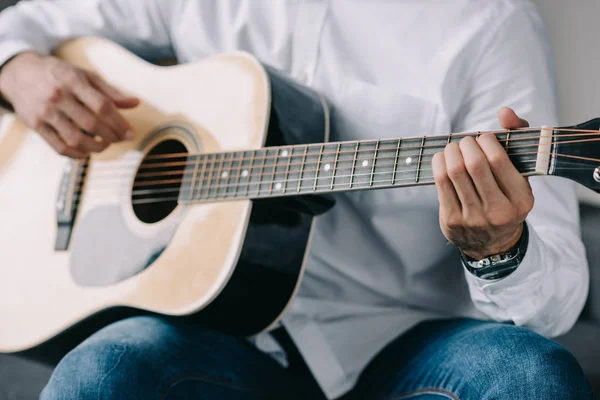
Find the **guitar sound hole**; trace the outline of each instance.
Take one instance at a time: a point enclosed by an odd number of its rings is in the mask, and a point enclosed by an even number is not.
[[[140,220],[146,223],[156,223],[167,217],[176,207],[184,173],[188,154],[186,147],[179,141],[170,139],[159,143],[147,155],[138,169],[132,190],[132,203],[135,214]]]

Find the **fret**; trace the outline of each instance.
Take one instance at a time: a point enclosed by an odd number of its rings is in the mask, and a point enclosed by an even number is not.
[[[183,158],[183,161],[179,161],[181,157],[176,157],[173,162],[168,162],[168,164],[183,165],[183,171],[181,171],[180,167],[169,167],[165,168],[164,173],[166,174],[165,181],[166,187],[161,185],[161,188],[154,190],[158,193],[165,189],[169,193],[173,184],[177,182],[176,188],[178,189],[178,201],[185,202],[192,200],[192,190],[194,182],[192,178],[194,171],[194,161],[195,155],[188,155]],[[178,175],[177,172],[181,172],[181,175]],[[142,182],[146,179],[143,177]]]
[[[378,152],[379,150],[380,142],[379,139],[376,143],[376,146],[372,161],[371,174],[370,179],[369,186],[373,186],[374,177],[376,161]]]
[[[335,179],[337,172],[338,162],[340,154],[340,149],[341,145],[342,144],[338,143],[335,155],[335,159],[334,162],[332,175],[331,179],[330,190],[333,190],[334,186]]]
[[[425,136],[422,138],[421,145],[419,155],[419,157],[417,167],[417,171],[415,181],[417,183],[419,182],[419,178],[421,167],[423,151],[424,148],[423,148],[426,137]]]
[[[210,179],[211,181],[209,189],[208,197],[214,199],[218,198],[217,197],[219,184],[218,186],[218,179],[219,173],[217,167],[218,162],[220,166],[220,160],[223,156],[223,153],[217,153],[215,156],[213,169],[211,173]]]
[[[395,154],[393,171],[392,173],[392,177],[391,184],[394,186],[396,177],[398,164],[399,155],[401,147],[402,139],[399,139],[397,143],[396,154]]]
[[[278,162],[279,158],[279,150],[277,149],[274,151],[276,152],[275,157],[273,164],[273,168],[272,170],[270,183],[269,194],[270,195],[272,194],[274,185],[275,185],[275,176]]]
[[[209,187],[210,181],[209,179],[212,172],[214,155],[211,154],[206,155],[204,170],[205,171],[201,177],[200,193],[199,198],[202,199],[208,199]],[[205,169],[207,169],[208,166],[208,170]]]
[[[262,157],[261,164],[260,173],[258,176],[258,180],[256,196],[260,196],[261,185],[264,174],[265,165],[266,163],[268,150],[264,150],[264,154]]]
[[[318,174],[316,180],[316,189],[319,191],[325,191],[330,190],[332,180],[336,171],[334,166],[337,155],[337,150],[340,144],[333,143],[331,144],[325,144],[323,147],[323,151],[318,162]]]
[[[284,184],[285,186],[286,175],[289,174],[289,170],[290,148],[285,148],[283,149],[276,150],[277,154],[275,161],[275,173],[272,177],[272,187],[275,192],[283,192]]]
[[[246,187],[244,195],[244,197],[248,197],[249,193],[252,175],[252,170],[254,166],[255,153],[257,153],[254,151],[250,151],[251,156],[250,157],[248,168],[244,169],[243,169],[242,173],[241,173],[243,177],[247,178],[246,181]],[[242,168],[243,167],[245,166],[244,164],[246,161],[245,159]]]
[[[202,164],[202,167],[199,175],[197,187],[196,192],[197,190],[197,196],[195,192],[192,197],[199,199],[201,198],[201,193],[204,183],[203,184],[204,175],[206,170],[207,162],[207,157],[204,157]]]
[[[395,140],[382,140],[375,143],[373,154],[373,158],[371,167],[371,171],[367,183],[370,187],[385,186],[389,186],[391,181],[394,177],[394,167],[397,167],[396,157],[397,153],[398,140],[394,139]]]
[[[301,188],[304,170],[305,165],[308,151],[308,146],[306,146],[304,151],[303,158],[301,163],[300,172],[298,180],[297,193],[299,193],[301,192]]]
[[[217,178],[217,198],[225,198],[227,191],[227,186],[223,183],[229,176],[229,172],[232,156],[230,156],[230,153],[223,153],[220,164],[218,170],[216,180]]]
[[[541,136],[541,131],[526,131],[513,132],[512,136],[516,136],[518,143],[518,145],[512,146],[507,149],[507,153],[512,162],[519,172],[524,173],[534,172],[536,167]]]
[[[324,145],[321,145],[320,148],[318,160],[317,165],[315,171],[315,175],[313,187],[313,192],[317,190],[318,178],[319,173],[320,169],[320,165],[322,160],[323,155],[323,151]]]
[[[198,154],[196,157],[196,161],[194,166],[193,173],[190,185],[189,195],[189,199],[187,200],[193,200],[194,196],[195,189],[198,170],[199,166],[200,157]]]
[[[417,160],[418,153],[414,152],[420,145],[423,139],[415,138],[403,138],[401,147],[399,153],[398,168],[396,174],[396,184],[405,185],[412,181],[414,182],[417,171]]]
[[[452,134],[448,135],[448,137],[446,145],[449,145],[451,142],[451,140],[453,136],[451,135]]]
[[[419,179],[417,183],[421,183],[428,180],[433,178],[433,174],[431,162],[432,162],[433,155],[444,150],[447,145],[447,137],[443,136],[428,136],[424,141],[423,149],[422,154],[422,161],[420,165]]]
[[[511,132],[509,129],[507,132],[506,142],[506,146],[505,150],[507,151],[508,154],[509,146]]]
[[[289,177],[290,168],[293,155],[293,147],[290,147],[289,150],[289,157],[287,162],[284,180],[283,187],[283,193],[286,193],[286,190]]]
[[[356,165],[357,157],[359,149],[360,143],[361,142],[357,142],[356,145],[353,161],[352,170],[350,178],[349,187],[352,188],[354,177]]]
[[[243,163],[245,159],[245,151],[242,151],[240,158],[236,161],[238,162],[238,166],[237,167],[233,166],[231,170],[235,172],[236,178],[235,183],[233,188],[234,190],[233,197],[237,197],[239,189],[239,184],[242,173],[243,165]]]
[[[225,190],[224,197],[226,198],[231,197],[235,197],[237,189],[237,185],[231,184],[233,176],[239,176],[240,168],[236,163],[241,163],[241,156],[237,153],[231,153],[231,158],[228,166],[226,171],[227,173],[224,179],[226,179],[225,184]]]
[[[335,147],[336,151],[335,157],[331,160],[334,161],[337,157],[337,163],[328,182],[327,181],[324,187],[331,186],[331,180],[333,180],[334,184],[333,190],[340,189],[348,189],[352,175],[352,165],[353,165],[356,148],[355,142],[347,142],[345,143],[340,143]],[[337,151],[338,147],[340,151]]]

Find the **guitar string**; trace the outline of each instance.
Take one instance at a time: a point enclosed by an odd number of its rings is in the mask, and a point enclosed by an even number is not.
[[[360,144],[374,144],[378,142],[392,144],[400,141],[421,141],[423,138],[437,140],[448,140],[448,138],[481,136],[481,135],[491,133],[497,136],[510,133],[530,133],[537,134],[537,136],[526,136],[532,139],[541,137],[540,132],[545,128],[529,129],[522,130],[481,131],[446,135],[436,135],[417,137],[418,136],[386,139],[375,139],[358,141]],[[263,149],[274,150],[278,149],[283,150],[289,149],[292,147],[315,147],[342,144],[355,144],[357,141],[345,141],[341,142],[315,143],[301,145],[275,146]],[[600,135],[600,131],[596,130],[562,129],[553,129],[553,132],[580,132],[583,134],[554,134],[546,137],[561,137],[594,135]],[[203,154],[176,153],[163,154],[149,155],[144,158],[147,160],[177,158],[182,158],[190,156],[199,156]],[[262,149],[250,150],[229,151],[218,154],[254,151],[264,150]],[[509,138],[508,141],[523,140],[523,138]],[[323,155],[336,154],[336,152],[330,153],[323,153]],[[266,158],[275,158],[279,156],[275,155]],[[499,141],[506,142],[506,139],[499,139]],[[421,148],[421,146],[414,146],[411,148]],[[352,150],[346,153],[354,153]],[[429,146],[422,146],[426,148]]]
[[[267,165],[269,171],[265,172],[255,173],[248,172],[247,176],[242,176],[242,169],[246,171],[252,168],[244,168],[244,166],[227,166],[223,172],[228,174],[226,176],[210,175],[201,174],[202,176],[196,178],[196,174],[190,179],[184,177],[186,174],[185,170],[178,171],[177,175],[183,176],[183,179],[176,179],[157,181],[142,181],[134,182],[133,187],[142,187],[155,185],[179,183],[198,182],[204,183],[205,177],[207,181],[217,178],[216,180],[236,178],[246,178],[251,179],[258,176],[261,181],[264,175],[280,175],[284,172],[276,172],[276,168],[283,168],[292,165],[307,165],[307,162],[295,164],[271,164]],[[429,157],[433,158],[434,154],[412,154],[410,155],[402,154],[402,157],[410,158],[420,156],[421,158],[419,165],[432,161]],[[398,162],[390,163],[379,163],[380,160],[388,160],[393,159],[397,161],[397,157],[380,157],[375,160],[375,167],[390,167]],[[351,167],[343,167],[338,164],[343,163],[354,162],[354,160],[338,160],[337,165],[324,172],[331,172],[333,175],[338,170]],[[91,174],[80,174],[82,175],[76,183],[75,190],[79,190],[85,183],[84,179],[92,179]],[[572,141],[558,142],[562,144],[568,144],[595,141],[599,141],[600,139],[586,139],[579,141]],[[540,152],[514,153],[508,156],[514,156],[536,154]],[[316,173],[322,169],[312,169],[304,170],[304,173]],[[103,180],[101,183],[107,184],[122,180],[117,177],[112,181]],[[537,144],[517,146],[520,148],[533,147],[540,147]],[[163,173],[158,173],[154,176],[162,176],[173,173],[173,171]],[[286,174],[297,172],[295,171],[290,171],[286,168]],[[221,170],[223,166],[221,162]],[[419,166],[415,167],[419,170]]]
[[[138,170],[153,169],[168,167],[196,165],[198,161],[186,161],[158,164],[141,164]],[[333,155],[337,157],[343,154],[351,155],[362,153],[373,153],[376,149],[370,149],[360,150],[351,151],[329,152],[307,154],[306,157],[315,157]],[[273,156],[264,156],[254,157],[253,162],[264,160],[275,159],[282,160],[296,158],[304,158],[304,153],[299,154],[292,154]],[[444,148],[447,144],[424,146],[401,147],[399,151],[403,152],[402,156],[417,156],[421,153],[412,153],[406,154],[405,151],[413,149],[424,149]],[[213,163],[232,163],[239,162],[240,164],[249,159],[245,158],[227,158],[217,159],[216,157],[210,160],[205,159],[203,163],[197,166],[206,164],[206,160]],[[152,172],[140,173],[136,176],[153,176],[150,174],[156,174],[156,176],[184,173],[185,169],[165,172],[165,171],[154,173]],[[505,150],[527,147],[539,146],[539,141],[538,143],[504,147]],[[396,143],[399,141],[393,141],[395,148],[379,148],[377,153],[386,152],[396,152],[397,148]],[[115,171],[102,171],[95,172],[110,172],[105,175],[108,177],[114,176]],[[304,164],[306,162],[298,163],[290,163],[284,165],[296,166]],[[240,165],[232,169],[241,169],[245,167],[251,167]],[[538,139],[539,137],[532,138],[530,139],[518,139],[521,141]],[[228,153],[212,153],[209,155],[224,154]],[[265,166],[272,166],[276,164],[265,164]],[[387,157],[377,157],[378,160]],[[352,160],[342,160],[339,161],[354,161]],[[568,141],[559,143],[570,143]],[[503,138],[502,142],[507,142]],[[586,139],[590,141],[595,139]],[[130,168],[135,166],[131,164]],[[277,165],[280,165],[278,161]]]
[[[380,149],[383,151],[395,151],[398,142],[404,143],[409,140],[422,141],[423,137],[416,139],[402,138],[367,141],[334,142],[326,143],[295,145],[276,147],[270,147],[253,150],[235,150],[222,152],[198,154],[178,153],[182,156],[172,157],[172,154],[164,155],[165,158],[178,159],[187,159],[184,161],[177,161],[161,163],[145,163],[149,156],[144,157],[139,169],[149,169],[179,166],[195,166],[199,159],[194,161],[190,160],[190,157],[206,157],[213,156],[213,162],[219,156],[224,156],[228,154],[234,155],[234,157],[222,158],[217,160],[221,162],[242,162],[249,161],[249,158],[244,156],[238,158],[234,153],[255,153],[255,158],[257,152],[264,152],[265,154],[253,160],[279,159],[282,157],[289,157],[289,154],[284,156],[278,153],[287,150],[310,148],[316,149],[346,144],[353,146],[357,144],[362,145],[369,143],[389,144],[394,146],[394,149]],[[130,165],[137,165],[138,160],[125,160],[121,159],[116,161],[99,161],[96,163],[106,163],[105,165],[99,164],[99,166],[111,168],[118,167],[122,167],[118,163],[129,163]],[[445,147],[449,144],[445,139],[443,144],[416,146],[401,146],[402,151],[414,149],[432,149]],[[323,152],[322,156],[362,153],[369,153],[375,149],[359,149],[358,151],[354,150],[329,152]],[[547,136],[548,138],[578,136],[600,136],[600,131],[585,131],[585,133],[577,134],[563,134]],[[499,142],[515,142],[540,139],[541,135],[529,136],[515,138],[499,139]],[[426,136],[425,139],[443,141],[441,140],[450,136]],[[268,152],[273,152],[277,150],[278,154],[274,155],[268,155]],[[318,156],[320,152],[318,153],[309,153],[308,156]],[[300,157],[304,154],[296,154],[291,157]]]
[[[311,190],[308,192],[302,192],[298,193],[294,191],[289,191],[285,193],[277,191],[275,195],[270,193],[259,193],[242,197],[228,196],[229,193],[223,193],[224,197],[216,197],[203,199],[187,200],[183,200],[178,197],[162,198],[156,198],[132,200],[132,204],[144,204],[179,201],[188,202],[210,202],[216,200],[227,200],[258,199],[262,197],[281,197],[286,195],[290,196],[300,194],[321,193],[317,190],[315,191]],[[424,177],[424,179],[416,183],[413,178],[409,179],[415,183],[396,185],[388,185],[389,188],[397,187],[398,188],[409,186],[420,186],[434,184],[433,177]],[[370,188],[372,186],[366,186],[369,182],[363,182],[361,183],[357,183],[352,187],[344,187],[339,189],[327,190],[324,192],[337,192],[363,190]],[[310,186],[312,188],[330,188],[329,184]],[[373,181],[373,183],[390,183],[389,179]],[[80,201],[78,197],[77,199],[74,199],[73,204],[78,205]],[[532,172],[535,170],[527,171],[528,172]]]
[[[227,192],[227,189],[231,187],[240,187],[240,185],[232,184],[225,185],[221,184],[207,186],[205,194],[210,197],[211,193],[211,190],[216,189],[215,195],[219,196],[219,189],[224,189],[225,191],[224,195],[226,196],[232,192]],[[271,185],[265,189],[272,193],[272,184],[277,183],[283,183],[283,181],[279,182],[275,181],[270,181],[268,182],[248,182],[241,184],[249,186],[257,185],[257,187],[254,191],[258,190],[256,195],[260,196],[261,187],[265,185]],[[392,171],[384,171],[382,172],[377,172],[373,174],[369,173],[361,174],[342,175],[335,177],[339,179],[343,178],[369,176],[385,174],[392,174]],[[287,182],[290,183],[302,181],[307,181],[314,182],[315,178],[311,177],[297,178],[299,179],[288,179]],[[400,178],[395,179],[395,182],[410,181],[415,181],[415,177],[411,176],[412,177]],[[391,182],[392,181],[389,179],[373,181],[372,183]],[[370,184],[370,182],[355,182],[354,185],[363,185]],[[420,171],[424,173],[432,171],[432,168],[424,168]],[[317,185],[314,187],[327,187],[331,188],[331,184],[330,183],[323,185]],[[177,188],[167,189],[173,192],[181,192],[181,189]],[[73,197],[76,199],[80,198],[83,192],[79,192]],[[433,176],[422,175],[422,179],[431,179]],[[327,179],[328,181],[333,177],[327,176],[328,177],[316,178],[316,179]],[[154,189],[153,192],[165,192],[163,189]],[[569,155],[557,154],[558,157],[570,157]],[[535,162],[538,160],[527,160],[526,162]],[[204,187],[199,192],[201,198]],[[535,171],[535,167],[534,169],[525,172],[531,172]],[[345,182],[341,185],[348,185],[350,184]],[[292,194],[295,190],[288,191]],[[113,187],[111,190],[118,189]],[[235,195],[239,194],[236,190]],[[415,172],[417,171],[411,171],[411,174]],[[308,193],[300,191],[299,193]],[[135,190],[133,195],[136,195]],[[533,151],[531,154],[535,154]],[[211,199],[208,196],[207,199]],[[397,186],[401,187],[402,185]]]
[[[255,188],[249,190],[250,194],[255,193],[261,186],[267,186],[263,191],[276,192],[282,192],[282,189],[276,190],[271,190],[271,184],[276,183],[286,183],[311,182],[303,189],[313,189],[315,177],[302,177],[304,178],[289,179],[285,181],[259,182],[247,182],[236,185],[232,184],[207,186],[197,190],[200,195],[205,187],[207,192],[214,189],[218,192],[220,189],[239,188],[243,190],[247,187],[255,186]],[[180,193],[183,191],[179,188],[165,188],[163,189],[144,189],[132,191],[132,196],[143,196],[158,193]],[[352,177],[356,178],[387,174],[391,175],[393,171],[383,171],[385,172],[365,173],[335,176],[339,179]],[[416,181],[414,175],[415,171],[411,171],[412,176],[403,178],[399,177],[395,179],[395,183],[391,186],[395,186],[397,182],[408,181]],[[421,169],[422,175],[419,180],[428,179],[434,176],[425,174],[434,170],[430,168]],[[128,189],[124,186],[119,187],[103,188],[104,194],[114,191],[116,189]],[[353,185],[361,186],[366,185],[370,185],[371,181],[354,181]],[[286,190],[286,192],[291,192],[305,194],[309,192],[304,191],[296,192],[297,185],[291,190]],[[350,187],[348,182],[334,184],[334,190],[336,186],[341,186]],[[383,180],[373,180],[373,183],[382,182],[391,182],[391,178]],[[331,181],[331,176],[321,178],[317,178],[317,182],[324,179]],[[331,183],[324,185],[318,185],[315,187],[327,187],[331,188]],[[92,194],[99,194],[98,189]],[[532,172],[536,169],[531,170],[522,172]],[[531,160],[527,162],[534,162],[537,160]],[[84,193],[78,192],[79,196]],[[87,195],[92,193],[86,192]]]
[[[215,197],[211,198],[188,200],[183,200],[183,202],[201,202],[208,203],[221,200],[240,200],[246,198],[248,199],[266,197],[282,197],[278,194],[274,196],[270,194],[264,197],[265,193],[260,194],[260,192],[253,196],[235,197],[228,197],[227,191],[224,198]],[[155,198],[136,200],[132,200],[132,204],[146,204],[170,202],[181,201],[180,197],[160,198]],[[328,190],[331,192],[338,192],[362,190],[368,189],[371,186],[359,186],[359,184],[365,185],[366,183],[357,183],[356,187],[350,188],[345,187],[340,189]],[[432,177],[424,177],[425,181],[399,185],[396,187],[399,188],[409,186],[420,186],[433,184]],[[79,195],[72,201],[75,206],[79,205],[80,201]],[[375,181],[372,183],[383,183],[390,182],[389,179]],[[331,185],[317,185],[316,188],[327,188]],[[286,195],[295,195],[299,193],[293,191],[289,191]],[[568,155],[558,154],[555,156],[566,157],[571,157]],[[307,192],[300,192],[300,194],[309,194],[313,191]],[[394,188],[396,185],[389,185],[388,188]],[[532,172],[536,169],[531,170],[525,172]],[[600,159],[595,159],[595,161],[600,161]],[[287,193],[282,193],[284,197]],[[563,168],[566,169],[575,169],[573,168]],[[400,181],[401,179],[396,180]]]

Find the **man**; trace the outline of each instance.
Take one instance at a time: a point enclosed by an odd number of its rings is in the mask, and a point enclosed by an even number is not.
[[[588,275],[584,249],[579,234],[577,202],[572,183],[556,178],[522,178],[491,134],[448,145],[434,160],[435,187],[340,194],[334,209],[318,218],[305,276],[296,299],[277,330],[245,340],[160,318],[133,318],[114,324],[93,335],[62,360],[41,396],[45,399],[152,399],[157,398],[248,399],[332,399],[342,397],[365,399],[437,398],[470,399],[590,399],[590,387],[573,357],[562,347],[548,339],[571,329],[587,297]],[[137,106],[138,99],[126,97],[99,78],[47,56],[54,47],[71,38],[94,35],[110,38],[147,59],[174,57],[185,63],[230,50],[245,50],[327,96],[334,107],[332,141],[497,129],[496,111],[500,105],[509,105],[533,124],[556,124],[552,71],[542,24],[533,4],[518,0],[395,1],[173,0],[60,0],[24,2],[0,14],[0,92],[29,126],[37,130],[57,152],[76,158],[135,135],[117,109]],[[524,258],[482,270],[471,268],[471,261],[520,251]],[[498,118],[504,129],[527,126],[511,109],[502,108]],[[98,143],[81,134],[82,128],[105,139]]]

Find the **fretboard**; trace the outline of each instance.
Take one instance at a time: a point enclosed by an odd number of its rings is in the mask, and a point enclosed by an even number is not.
[[[185,203],[206,202],[227,199],[251,199],[316,193],[374,189],[434,184],[431,160],[435,153],[442,151],[447,144],[460,141],[465,135],[458,135],[343,142],[263,148],[259,150],[230,152],[186,156],[173,163],[173,170],[181,169],[181,165],[185,166],[179,189],[178,201]],[[502,133],[495,133],[498,139],[519,171],[525,175],[535,172],[541,130],[528,130]],[[172,187],[177,185],[177,180],[173,180]]]

